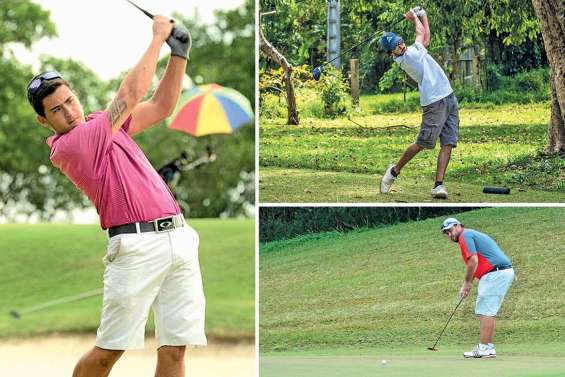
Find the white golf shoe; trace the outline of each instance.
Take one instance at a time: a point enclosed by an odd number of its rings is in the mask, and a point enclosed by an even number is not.
[[[440,199],[447,199],[448,197],[448,195],[446,187],[443,185],[439,185],[431,190],[431,194],[433,198]]]
[[[393,183],[394,183],[396,179],[397,178],[392,175],[391,171],[394,166],[392,163],[386,170],[381,180],[380,185],[380,192],[383,193],[388,193]]]
[[[480,344],[476,346],[475,347],[472,351],[466,352],[463,353],[464,358],[495,358],[496,356],[496,352],[494,348],[490,348],[486,345],[482,344]]]

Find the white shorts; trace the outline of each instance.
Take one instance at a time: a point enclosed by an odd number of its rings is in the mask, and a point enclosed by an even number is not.
[[[158,347],[165,345],[175,346],[188,345],[204,346],[208,343],[204,332],[205,302],[198,257],[199,238],[197,232],[187,225],[167,232],[153,232],[125,234],[116,235],[109,240],[107,253],[104,258],[105,269],[104,276],[104,292],[101,322],[97,332],[96,346],[103,349],[120,350],[143,348],[146,320],[152,307],[155,319],[155,330]]]
[[[492,316],[496,316],[503,302],[504,298],[514,279],[515,275],[513,268],[503,270],[495,271],[486,274],[479,279],[478,292],[475,310],[476,315]]]

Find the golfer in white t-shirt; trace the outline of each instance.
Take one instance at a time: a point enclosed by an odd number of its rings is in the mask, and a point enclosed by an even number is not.
[[[414,24],[416,31],[416,38],[414,44],[407,47],[401,37],[391,32],[386,33],[380,40],[381,46],[392,56],[394,60],[418,85],[423,113],[421,128],[415,143],[411,144],[405,151],[396,164],[390,165],[382,178],[380,188],[380,193],[388,193],[392,185],[404,166],[422,149],[434,149],[438,136],[440,140],[441,148],[438,156],[435,183],[431,193],[434,198],[447,199],[447,190],[443,182],[446,169],[451,155],[451,151],[457,144],[459,133],[459,125],[458,104],[448,79],[440,65],[429,55],[426,48],[430,40],[430,34],[427,16],[424,10],[420,8],[415,11],[411,10],[405,14],[406,19]]]

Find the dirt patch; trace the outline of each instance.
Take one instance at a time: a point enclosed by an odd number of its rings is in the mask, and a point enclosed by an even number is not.
[[[80,357],[94,345],[95,337],[88,335],[58,335],[53,336],[25,339],[14,339],[0,341],[0,376],[37,377],[54,377],[71,376],[74,366]],[[208,347],[188,349],[186,358],[187,364],[187,376],[202,377],[254,377],[256,368],[255,348],[253,344],[224,345],[211,343]],[[156,363],[156,344],[153,338],[146,339],[144,350],[127,351],[117,363],[111,373],[109,377],[133,377],[153,376]]]

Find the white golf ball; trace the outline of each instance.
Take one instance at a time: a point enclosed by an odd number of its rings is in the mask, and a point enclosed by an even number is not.
[[[381,363],[382,366],[384,366],[388,363],[387,362],[386,360],[382,360]]]

